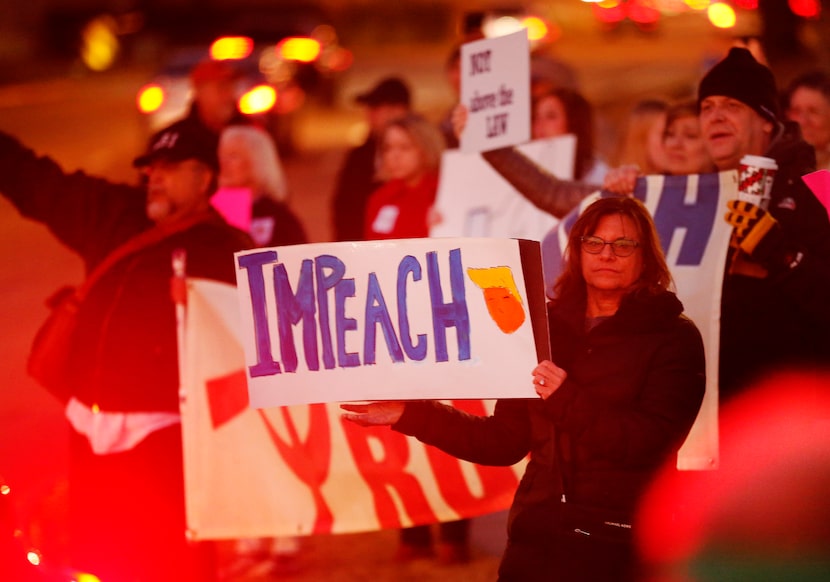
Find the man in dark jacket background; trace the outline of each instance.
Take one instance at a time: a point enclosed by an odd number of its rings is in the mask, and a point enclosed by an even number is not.
[[[334,231],[334,241],[354,241],[363,240],[363,235],[366,203],[369,197],[383,182],[378,178],[379,136],[388,121],[403,116],[410,111],[411,105],[410,91],[405,82],[394,76],[381,81],[371,90],[357,96],[356,102],[365,106],[369,132],[363,144],[352,149],[347,153],[338,175],[333,196],[332,212]]]
[[[69,367],[66,372],[65,414],[70,423],[69,511],[71,565],[108,580],[209,581],[215,574],[211,546],[189,543],[186,538],[175,310],[170,294],[172,252],[185,250],[187,275],[234,283],[233,252],[253,246],[247,235],[227,225],[210,206],[218,169],[216,136],[193,122],[181,121],[153,135],[146,153],[134,162],[144,172],[147,188],[109,182],[80,172],[67,174],[51,158],[38,156],[13,137],[0,131],[0,192],[26,217],[45,224],[62,243],[83,257],[87,275],[115,249],[127,243],[132,250],[111,265],[90,288],[78,311]]]

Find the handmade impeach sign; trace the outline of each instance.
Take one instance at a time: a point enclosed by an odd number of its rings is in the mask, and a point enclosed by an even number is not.
[[[460,137],[461,150],[467,152],[483,151],[527,142],[530,138],[530,58],[529,43],[526,28],[517,32],[499,37],[464,44],[461,48],[461,101],[468,109],[468,118],[466,126]]]
[[[527,376],[538,361],[549,356],[539,242],[525,240],[457,238],[313,244],[243,251],[235,255],[241,320],[250,403],[255,408],[298,404],[364,400],[425,399],[482,399],[512,397],[537,397]]]

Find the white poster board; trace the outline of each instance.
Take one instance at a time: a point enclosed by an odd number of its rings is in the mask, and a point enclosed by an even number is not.
[[[540,240],[559,222],[554,216],[538,208],[523,196],[478,153],[465,153],[458,150],[448,150],[443,153],[438,190],[434,207],[441,220],[430,228],[430,237],[498,237]],[[560,179],[572,179],[576,142],[575,135],[565,135],[530,142],[517,147],[523,154]]]
[[[465,152],[483,151],[526,142],[530,139],[530,60],[529,42],[526,28],[508,35],[466,43],[461,48],[461,103],[467,107],[468,117],[466,126],[460,137],[460,149]]]
[[[429,239],[324,243],[242,251],[235,255],[247,378],[251,406],[257,408],[300,404],[363,400],[428,399],[481,399],[536,396],[528,375],[539,360],[547,357],[547,335],[539,243],[507,239]]]

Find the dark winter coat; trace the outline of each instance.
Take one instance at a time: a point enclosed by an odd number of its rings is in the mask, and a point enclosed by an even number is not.
[[[287,204],[279,202],[268,196],[262,196],[255,200],[252,206],[252,219],[250,229],[250,234],[257,246],[270,247],[299,244],[303,244],[308,242],[302,223]]]
[[[661,465],[673,462],[698,413],[705,389],[705,364],[702,340],[696,326],[681,314],[682,306],[673,293],[666,292],[658,296],[628,295],[615,315],[585,332],[585,303],[549,305],[552,361],[567,371],[567,379],[548,400],[498,400],[493,416],[476,418],[436,402],[408,402],[403,416],[393,428],[463,459],[486,465],[511,465],[530,455],[529,462],[514,499],[509,516],[507,563],[513,544],[528,544],[551,555],[557,544],[554,515],[562,493],[558,466],[562,468],[569,500],[631,513],[650,478]],[[507,580],[518,566],[503,563],[501,574]]]
[[[370,136],[364,143],[348,152],[337,177],[333,199],[332,213],[335,241],[356,241],[363,240],[366,207],[371,194],[381,186],[382,182],[376,178],[378,145],[377,140]]]
[[[170,295],[171,255],[176,248],[186,250],[187,275],[235,283],[233,252],[253,246],[248,236],[224,222],[216,212],[209,219],[122,259],[104,274],[92,288],[80,309],[73,344],[71,376],[73,395],[88,406],[98,404],[101,410],[123,412],[148,411],[179,412],[175,307]],[[88,272],[116,247],[153,226],[145,214],[145,189],[89,176],[82,172],[67,174],[49,157],[39,157],[12,137],[0,132],[0,191],[23,215],[46,225],[60,241],[81,256]]]
[[[787,124],[781,136],[775,140],[766,155],[775,159],[779,167],[774,179],[769,210],[781,228],[760,244],[754,256],[769,270],[766,279],[726,273],[723,286],[721,326],[719,388],[722,401],[729,399],[772,370],[791,365],[830,365],[830,302],[827,297],[830,286],[830,222],[827,211],[804,183],[800,177],[815,170],[815,156],[812,147],[802,140],[796,124]]]

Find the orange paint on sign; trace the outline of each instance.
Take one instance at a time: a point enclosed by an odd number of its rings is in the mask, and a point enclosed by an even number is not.
[[[525,319],[525,314],[520,301],[507,289],[503,287],[491,287],[484,290],[484,296],[488,311],[493,319],[501,330],[505,333],[512,333],[517,330],[521,326]]]
[[[504,333],[512,333],[519,329],[525,320],[525,314],[520,294],[516,286],[511,269],[503,266],[485,268],[468,268],[467,273],[471,280],[484,291],[484,298],[489,313],[492,319]]]

